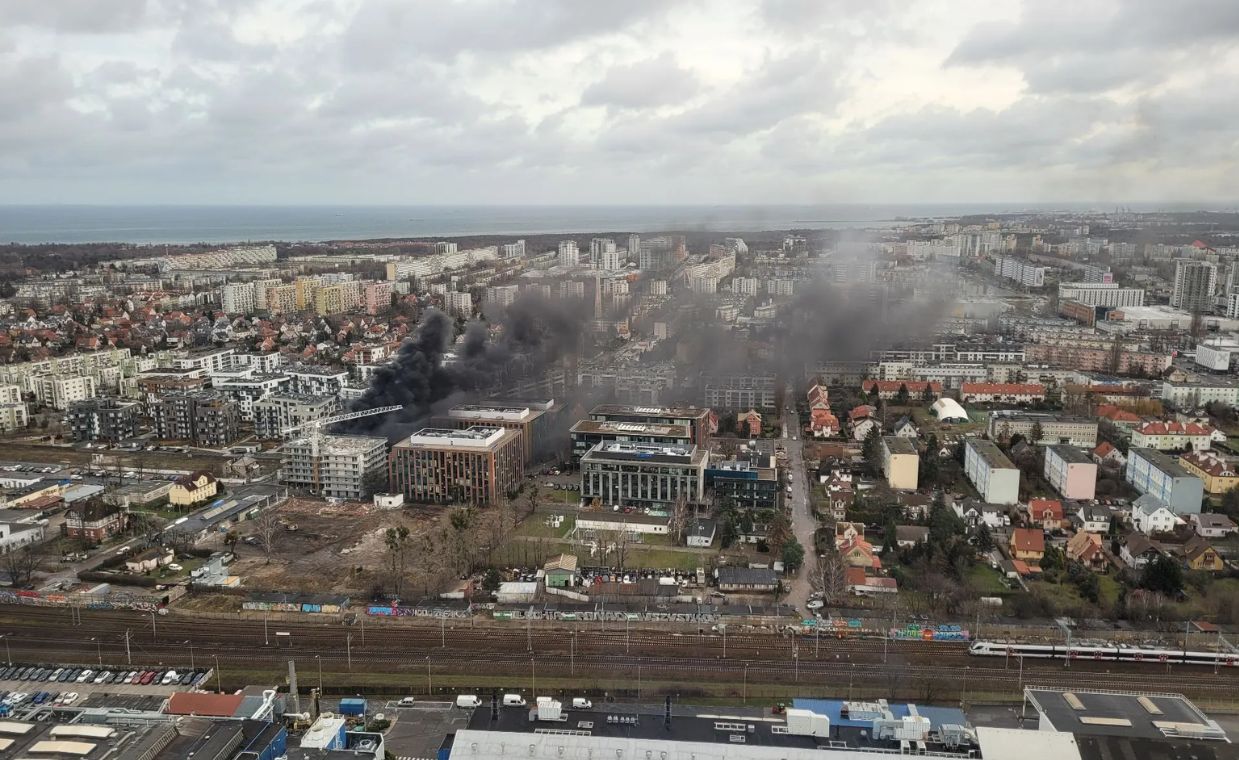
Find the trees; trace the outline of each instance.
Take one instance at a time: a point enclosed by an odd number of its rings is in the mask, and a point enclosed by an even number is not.
[[[935,400],[931,383],[927,381],[923,389],[921,396],[921,400],[924,405],[928,406],[933,404]]]
[[[274,543],[274,539],[280,527],[278,516],[273,509],[269,508],[259,513],[253,520],[255,532],[260,541],[265,553],[266,564],[270,564]]]
[[[783,547],[789,543],[796,540],[792,532],[792,526],[784,510],[775,510],[767,529],[766,542],[774,552],[781,552]]]
[[[1044,431],[1040,421],[1034,421],[1033,425],[1031,426],[1028,438],[1029,443],[1036,445],[1042,441],[1044,436]]]
[[[467,539],[467,533],[473,521],[472,511],[466,508],[453,510],[450,514],[450,524],[454,533],[454,543],[453,569],[457,574],[468,568],[470,556],[470,543]]]
[[[0,565],[14,588],[24,588],[30,584],[43,559],[43,554],[33,546],[28,545],[23,547],[14,549],[0,557]]]
[[[386,529],[384,537],[384,544],[387,551],[387,562],[390,575],[391,586],[397,598],[401,596],[406,568],[406,553],[410,532],[405,525]]]
[[[1166,555],[1159,555],[1147,564],[1142,574],[1140,584],[1145,589],[1171,596],[1177,596],[1182,593],[1184,585],[1184,576],[1182,568],[1176,560]]]
[[[862,453],[866,468],[871,476],[878,477],[881,473],[881,439],[878,425],[871,426],[863,442]]]
[[[994,543],[991,531],[988,525],[982,523],[976,533],[976,546],[979,552],[990,552],[994,547]]]
[[[803,564],[805,556],[805,549],[794,536],[792,539],[783,545],[781,552],[781,558],[784,564],[785,572],[791,573],[800,568]]]
[[[1040,561],[1040,566],[1047,578],[1056,582],[1060,582],[1062,574],[1066,567],[1066,558],[1064,553],[1061,549],[1054,547],[1046,547],[1044,552]]]
[[[819,558],[809,578],[813,590],[822,596],[825,603],[829,605],[836,603],[846,592],[846,566],[840,554],[831,546],[823,556]]]
[[[910,394],[906,384],[902,382],[895,397],[895,404],[901,406],[907,406],[910,402]]]

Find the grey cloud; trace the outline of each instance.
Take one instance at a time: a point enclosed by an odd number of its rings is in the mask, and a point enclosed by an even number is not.
[[[58,32],[100,34],[131,31],[146,20],[149,7],[147,0],[107,0],[103,3],[96,0],[17,0],[13,2],[0,3],[0,27],[16,27],[25,26],[42,28]]]
[[[587,106],[609,106],[638,109],[677,104],[691,97],[699,91],[699,81],[692,72],[680,66],[673,54],[668,51],[656,57],[629,64],[611,67],[603,77],[586,88],[582,95],[581,104]]]

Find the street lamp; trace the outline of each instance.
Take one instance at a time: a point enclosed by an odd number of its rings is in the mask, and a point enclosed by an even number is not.
[[[318,685],[320,697],[323,692],[322,667],[322,661],[320,655],[315,655],[315,660],[317,661],[318,669]]]
[[[98,663],[101,670],[102,668],[101,643],[96,637],[91,637],[89,641],[95,642],[97,646],[97,655]]]
[[[190,660],[191,664],[190,666],[191,670],[195,670],[193,649],[192,640],[186,640],[185,644],[188,646],[190,654]]]

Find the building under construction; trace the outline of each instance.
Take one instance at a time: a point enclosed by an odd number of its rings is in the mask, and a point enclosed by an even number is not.
[[[353,500],[365,500],[384,488],[386,481],[387,441],[384,437],[345,435],[316,435],[286,443],[281,450],[281,482],[293,488],[301,489],[315,496]]]
[[[507,492],[518,487],[524,475],[524,450],[521,430],[490,426],[475,426],[460,430],[432,428],[423,429],[396,443],[392,449],[389,465],[391,491],[401,493],[411,502],[474,505],[497,504]]]

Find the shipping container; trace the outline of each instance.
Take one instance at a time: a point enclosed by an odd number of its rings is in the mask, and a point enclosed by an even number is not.
[[[366,713],[367,701],[361,698],[346,698],[339,701],[339,713],[343,715],[356,716],[361,716]]]

